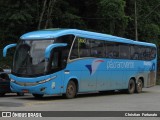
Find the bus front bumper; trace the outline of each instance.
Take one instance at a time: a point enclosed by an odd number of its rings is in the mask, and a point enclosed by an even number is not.
[[[34,85],[33,83],[33,85],[29,83],[25,83],[23,84],[19,82],[11,82],[10,86],[13,93],[14,92],[21,92],[25,93],[40,94],[46,94],[50,95],[53,94],[51,95],[55,94],[59,94],[61,92],[57,89],[59,88],[56,88],[55,83],[54,81],[50,81],[48,82],[47,82],[39,84]]]

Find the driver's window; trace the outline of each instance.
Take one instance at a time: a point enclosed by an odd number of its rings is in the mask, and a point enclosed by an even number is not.
[[[51,61],[49,62],[51,62],[50,66],[51,64],[51,69],[55,69],[60,67],[61,65],[60,64],[60,60],[59,62],[60,58],[60,53],[57,51],[53,51],[51,55]]]

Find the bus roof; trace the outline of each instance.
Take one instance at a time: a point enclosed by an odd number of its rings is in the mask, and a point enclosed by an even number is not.
[[[65,35],[70,35],[70,34],[80,37],[82,37],[94,39],[110,41],[116,42],[120,42],[124,43],[140,45],[151,46],[156,47],[156,45],[155,44],[143,42],[135,41],[128,39],[120,37],[110,35],[106,34],[99,33],[95,32],[91,32],[82,30],[74,29],[68,29],[52,28],[54,29],[49,29],[39,30],[31,32],[25,34],[20,37],[21,40],[33,40],[50,39],[55,38]]]

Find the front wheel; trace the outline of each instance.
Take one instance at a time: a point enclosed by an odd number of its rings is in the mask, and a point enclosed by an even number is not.
[[[127,92],[130,94],[133,94],[135,90],[135,81],[132,79],[130,79],[128,84],[128,88]]]
[[[43,94],[31,94],[36,98],[42,98],[43,96]]]
[[[70,99],[75,98],[75,97],[77,93],[75,82],[72,81],[68,81],[70,82],[68,83],[65,95],[65,98]]]
[[[140,79],[139,78],[136,84],[136,87],[135,92],[137,93],[141,93],[142,92],[143,84],[142,80]]]

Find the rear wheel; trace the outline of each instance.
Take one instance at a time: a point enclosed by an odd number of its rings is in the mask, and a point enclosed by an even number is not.
[[[133,94],[135,90],[135,81],[132,79],[130,79],[128,84],[128,88],[127,92],[130,94]]]
[[[136,84],[135,92],[137,93],[141,93],[142,92],[143,84],[142,80],[140,79],[139,78]]]
[[[31,94],[36,98],[42,98],[43,96],[43,94]]]
[[[70,80],[67,86],[65,97],[66,98],[68,99],[75,98],[75,97],[77,93],[77,89],[75,88],[77,88],[75,84],[75,82],[71,81]]]

